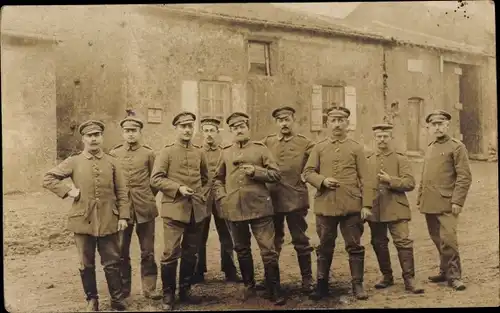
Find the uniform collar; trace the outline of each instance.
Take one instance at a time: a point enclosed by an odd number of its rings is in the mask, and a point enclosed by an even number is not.
[[[444,136],[435,140],[435,142],[439,143],[443,143],[447,142],[450,138],[450,136],[448,135],[444,135]]]
[[[295,135],[294,133],[290,134],[292,135],[288,137],[284,137],[283,134],[279,133],[278,136],[278,140],[280,141],[284,139],[284,141],[288,142],[289,140],[290,142],[291,138],[292,140]]]
[[[187,148],[191,146],[192,144],[190,140],[189,141],[185,141],[178,139],[176,142],[176,144],[182,147]]]
[[[343,143],[347,140],[347,136],[346,136],[341,139],[337,138],[332,137],[334,136],[329,136],[331,137],[328,137],[331,142],[334,143],[338,142]]]
[[[216,151],[218,149],[218,145],[214,143],[214,144],[211,145],[207,143],[203,143],[205,144],[203,146],[206,151]]]
[[[248,146],[249,142],[250,144],[250,140],[247,140],[247,141],[243,143],[239,142],[235,142],[236,147],[240,148],[240,149],[245,147]]]
[[[141,147],[142,145],[140,143],[136,143],[131,145],[127,143],[126,142],[125,146],[128,152],[128,150],[130,150],[135,151]]]
[[[385,156],[387,156],[391,155],[394,151],[391,149],[386,150],[388,151],[383,152],[379,150],[378,149],[376,155],[378,156],[382,154]]]
[[[98,159],[100,159],[102,158],[104,154],[101,148],[98,153],[94,155],[89,152],[89,151],[84,150],[82,154],[88,159],[91,159],[95,157]]]

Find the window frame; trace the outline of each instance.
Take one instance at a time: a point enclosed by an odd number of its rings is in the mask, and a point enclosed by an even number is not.
[[[332,106],[333,101],[326,100],[327,101],[324,100],[323,95],[325,94],[325,90],[332,89],[330,90],[334,91],[332,94],[333,96],[336,88],[343,90],[342,91],[342,102],[337,104],[340,105],[338,106],[345,107],[345,86],[341,84],[322,84],[321,87],[321,100],[323,115],[323,120],[322,127],[323,129],[327,128],[327,114],[326,112],[328,108]],[[329,104],[327,104],[328,102],[329,101]]]
[[[249,75],[252,75],[268,77],[273,76],[272,74],[271,61],[271,45],[274,44],[270,41],[257,39],[249,39],[246,41],[247,49],[247,71]],[[251,72],[250,48],[251,44],[258,44],[263,45],[264,49],[264,57],[266,72],[264,75],[259,73]]]
[[[219,130],[224,130],[224,119],[228,112],[230,111],[232,98],[232,87],[230,82],[217,80],[200,80],[198,83],[198,113],[199,117],[197,125],[200,132],[202,131],[201,124],[201,119],[204,117],[212,117],[219,118],[220,122]],[[214,114],[213,110],[215,101],[219,101],[217,100],[222,101],[222,112],[218,112],[221,114]],[[226,86],[227,93],[222,92],[221,98],[217,98],[216,95],[215,86]],[[210,96],[212,97],[205,98],[202,92],[203,85],[207,86],[211,86],[212,90]],[[211,112],[208,114],[202,110],[203,106],[203,100],[207,100],[211,101],[210,106]]]

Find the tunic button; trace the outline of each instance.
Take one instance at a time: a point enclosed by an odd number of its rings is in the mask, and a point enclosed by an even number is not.
[[[96,201],[99,201],[99,198],[96,198]]]

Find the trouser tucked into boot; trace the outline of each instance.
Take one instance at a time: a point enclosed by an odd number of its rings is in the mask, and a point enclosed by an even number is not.
[[[424,292],[424,289],[418,285],[415,281],[415,272],[414,259],[413,248],[398,248],[398,255],[400,263],[402,270],[402,274],[404,281],[406,290],[419,294]]]
[[[109,265],[104,267],[104,271],[111,299],[111,308],[121,311],[126,309],[126,307],[123,299],[122,284],[121,276],[119,266],[118,264]]]
[[[98,294],[97,289],[96,276],[95,267],[87,267],[79,270],[81,278],[84,291],[86,296],[86,300],[88,301],[88,305],[87,310],[92,311],[99,311],[98,300]]]
[[[244,286],[242,297],[244,301],[255,294],[255,288],[256,282],[255,284],[254,269],[254,265],[252,255],[251,257],[251,253],[249,256],[241,256],[243,257],[238,256],[238,259],[241,273]]]
[[[185,302],[193,304],[197,304],[201,303],[201,298],[195,296],[191,294],[191,282],[194,272],[196,264],[194,262],[181,258],[179,277],[179,298],[181,302]]]
[[[311,253],[304,255],[297,255],[300,270],[302,279],[302,291],[308,293],[312,292],[313,290],[312,268],[311,267]]]
[[[351,273],[352,279],[353,293],[357,299],[364,300],[368,298],[368,296],[365,292],[363,287],[364,265],[364,253],[360,254],[349,254],[349,262]]]
[[[286,301],[284,294],[281,288],[280,273],[278,264],[268,264],[265,268],[266,286],[269,290],[270,300],[274,302],[275,305],[285,305]]]
[[[161,276],[163,288],[162,287],[163,294],[162,305],[162,309],[166,311],[174,309],[175,297],[177,278],[176,280],[178,260],[168,264],[161,263]]]
[[[329,275],[332,262],[333,258],[333,248],[325,253],[325,251],[321,252],[318,250],[316,251],[317,255],[317,280],[316,289],[311,293],[310,298],[316,301],[328,296],[329,288]]]

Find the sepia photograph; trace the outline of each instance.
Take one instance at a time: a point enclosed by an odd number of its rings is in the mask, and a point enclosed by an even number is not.
[[[4,310],[15,313],[123,311],[135,312],[330,309],[386,309],[500,307],[497,84],[495,2],[487,0],[461,1],[185,3],[169,4],[7,5],[0,8],[1,76]]]

